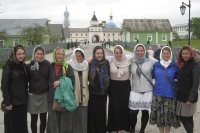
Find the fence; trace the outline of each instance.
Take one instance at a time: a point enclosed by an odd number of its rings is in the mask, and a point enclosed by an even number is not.
[[[67,43],[59,43],[57,44],[49,44],[41,45],[45,48],[45,52],[46,54],[52,52],[55,48],[59,47],[64,48],[66,49],[67,47]],[[4,49],[0,49],[0,64],[4,64],[7,60],[9,56],[13,49],[11,48],[2,48]],[[32,45],[30,46],[25,47],[26,57],[31,57],[32,55],[33,50],[35,46]]]

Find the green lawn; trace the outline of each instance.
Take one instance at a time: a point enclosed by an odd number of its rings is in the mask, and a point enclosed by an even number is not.
[[[188,44],[188,39],[183,39],[185,40],[173,40],[172,44],[173,44],[174,47],[181,47]],[[200,49],[200,39],[192,39],[190,43],[193,48]]]

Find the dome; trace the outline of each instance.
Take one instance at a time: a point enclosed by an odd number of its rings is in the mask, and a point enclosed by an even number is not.
[[[116,24],[111,20],[109,20],[106,24],[106,28],[116,28]]]

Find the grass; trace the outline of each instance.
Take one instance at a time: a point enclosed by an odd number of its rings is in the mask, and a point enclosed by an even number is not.
[[[172,43],[174,47],[181,47],[188,44],[188,39],[182,39],[184,40],[180,39],[182,40],[173,40],[173,41]],[[200,49],[200,39],[191,39],[191,42],[190,43],[193,48]]]

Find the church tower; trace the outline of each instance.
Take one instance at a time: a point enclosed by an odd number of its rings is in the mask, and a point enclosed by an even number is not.
[[[69,13],[67,9],[67,5],[66,7],[66,11],[64,13],[64,28],[69,28],[70,24],[69,17]]]
[[[93,17],[92,17],[90,22],[90,26],[98,26],[99,25],[98,20],[95,14],[95,13],[94,11]]]

